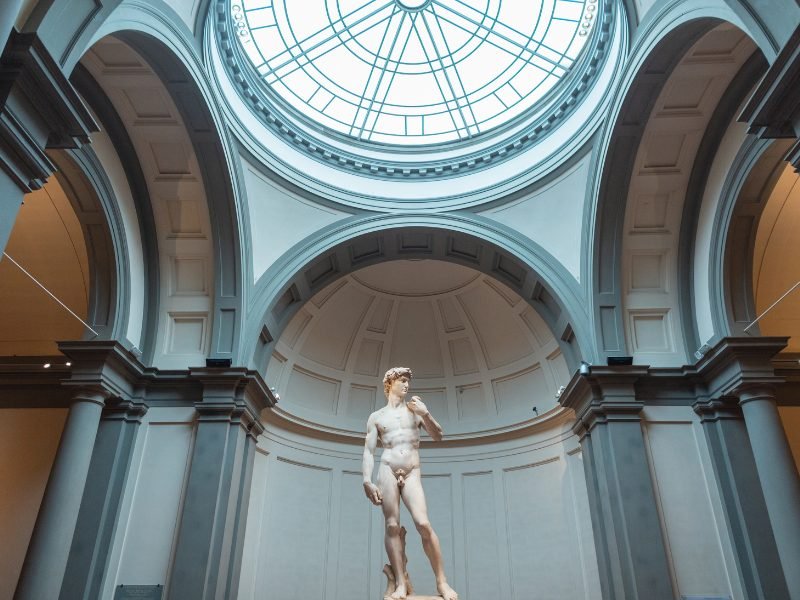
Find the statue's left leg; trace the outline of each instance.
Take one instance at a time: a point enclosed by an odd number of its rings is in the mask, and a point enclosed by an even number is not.
[[[446,600],[457,600],[458,596],[447,583],[443,567],[440,544],[438,537],[432,527],[428,518],[426,502],[421,480],[420,469],[415,467],[407,477],[401,491],[402,498],[411,515],[417,529],[420,533],[424,550],[431,564],[436,579],[437,589],[441,596]]]

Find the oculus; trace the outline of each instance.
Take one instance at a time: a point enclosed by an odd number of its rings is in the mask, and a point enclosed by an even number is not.
[[[576,66],[603,7],[596,0],[305,0],[229,0],[229,16],[241,53],[249,63],[249,79],[258,85],[266,101],[323,132],[369,146],[424,147],[469,141],[507,125],[548,99]]]

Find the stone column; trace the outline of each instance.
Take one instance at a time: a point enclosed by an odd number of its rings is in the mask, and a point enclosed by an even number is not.
[[[15,600],[41,600],[58,598],[78,517],[101,414],[107,396],[102,390],[84,389],[76,393],[63,431],[56,456],[46,487],[15,594]]]
[[[91,600],[100,597],[104,579],[107,574],[111,548],[118,526],[122,497],[128,480],[130,463],[142,418],[147,413],[147,406],[143,402],[114,400],[108,402],[102,413],[74,535],[59,598],[63,600]]]
[[[777,408],[773,389],[767,386],[746,387],[738,394],[766,505],[792,600],[800,600],[800,479]]]
[[[707,441],[715,478],[725,515],[725,520],[746,600],[786,600],[790,598],[777,547],[760,482],[752,448],[741,410],[734,398],[698,401],[693,407],[700,418]]]
[[[675,597],[662,527],[656,507],[656,496],[648,464],[640,414],[644,404],[635,397],[636,380],[647,373],[647,367],[594,367],[589,375],[575,377],[559,400],[565,407],[574,409],[578,418],[575,429],[580,437],[603,596],[604,600],[671,599]]]
[[[168,598],[190,598],[198,600],[233,599],[237,597],[246,519],[248,508],[257,437],[263,430],[260,420],[260,409],[272,404],[270,394],[259,375],[243,369],[192,369],[192,375],[203,384],[203,401],[197,403],[198,424],[177,538],[175,555],[168,583]]]

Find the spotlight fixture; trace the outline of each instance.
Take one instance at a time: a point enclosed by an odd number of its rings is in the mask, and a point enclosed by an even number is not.
[[[607,366],[631,366],[633,362],[633,357],[629,356],[609,356],[607,359]]]
[[[699,349],[697,349],[694,353],[695,358],[699,360],[703,358],[703,357],[711,348],[711,347],[708,343],[704,343]]]
[[[232,359],[228,358],[206,358],[206,368],[230,368],[232,364]]]
[[[51,363],[44,363],[43,366],[43,368],[48,369],[51,367]]]
[[[72,365],[72,363],[70,362],[66,362],[65,365],[67,367],[71,367]]]
[[[538,409],[535,405],[532,409],[532,410],[538,418],[539,415],[538,410]]]

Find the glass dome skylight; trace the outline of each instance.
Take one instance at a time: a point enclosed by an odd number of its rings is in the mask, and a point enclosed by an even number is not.
[[[597,15],[597,0],[230,0],[230,14],[241,46],[271,97],[330,131],[370,143],[410,146],[437,144],[472,139],[513,119],[541,101],[568,72],[584,46]]]

